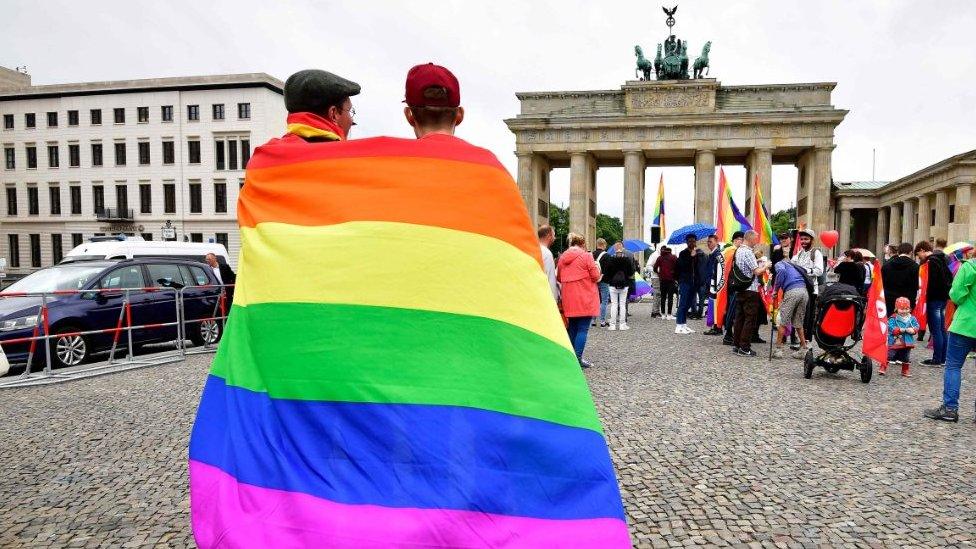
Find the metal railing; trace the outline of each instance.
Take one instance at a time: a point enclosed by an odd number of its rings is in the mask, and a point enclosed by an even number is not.
[[[235,285],[215,285],[189,286],[179,288],[159,287],[116,289],[66,290],[47,292],[0,292],[0,297],[32,297],[41,299],[31,336],[4,339],[0,335],[0,349],[5,350],[15,345],[29,343],[26,366],[22,374],[0,378],[0,388],[48,384],[138,368],[181,361],[189,355],[215,352],[222,336],[228,315],[228,289]],[[49,311],[53,298],[82,295],[122,297],[114,324],[100,328],[65,332],[58,330],[52,333]],[[55,369],[52,352],[58,341],[78,337],[83,338],[111,333],[112,339],[107,361],[89,365],[82,363],[62,369]],[[171,322],[133,324],[132,297],[138,294],[162,295],[172,293],[175,316]],[[133,335],[134,330],[160,330],[175,327],[176,333],[174,351],[135,357],[135,350],[140,343]],[[187,319],[186,305],[187,301],[212,299],[214,295],[195,295],[186,293],[219,288],[216,303],[208,316]],[[186,342],[190,329],[201,330],[206,322],[206,331],[199,331],[203,345],[187,349]],[[126,339],[126,356],[122,361],[115,358],[123,335]],[[44,353],[43,369],[33,371],[38,351]],[[166,343],[166,339],[153,343]],[[87,358],[91,358],[91,352],[87,352]]]
[[[130,221],[134,219],[134,210],[131,208],[106,207],[96,210],[96,219],[99,221]]]

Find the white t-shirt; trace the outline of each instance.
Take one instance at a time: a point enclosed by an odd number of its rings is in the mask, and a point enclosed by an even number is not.
[[[559,301],[559,286],[557,281],[556,270],[553,254],[549,248],[540,243],[540,248],[543,261],[544,270],[548,279],[548,280],[552,294],[555,300]]]

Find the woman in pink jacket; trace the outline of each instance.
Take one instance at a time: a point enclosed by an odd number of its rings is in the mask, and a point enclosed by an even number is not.
[[[568,333],[581,367],[587,368],[593,365],[582,358],[591,319],[599,314],[599,294],[597,286],[601,274],[592,256],[585,248],[585,237],[572,233],[569,236],[570,248],[559,257],[557,275],[561,289],[561,301],[564,314],[568,320]]]

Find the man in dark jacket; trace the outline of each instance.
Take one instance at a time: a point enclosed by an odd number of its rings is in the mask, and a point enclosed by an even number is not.
[[[922,360],[923,364],[941,366],[945,364],[947,345],[947,332],[945,324],[945,311],[952,282],[952,275],[948,265],[948,260],[942,249],[945,244],[945,240],[938,240],[934,249],[928,241],[921,241],[915,247],[914,252],[920,264],[928,264],[928,277],[925,306],[927,328],[930,333],[933,346],[933,358]]]
[[[697,301],[697,290],[699,274],[699,263],[703,255],[697,248],[697,238],[693,235],[688,235],[685,240],[686,248],[679,253],[676,268],[676,272],[679,289],[679,298],[675,333],[682,334],[694,333],[692,329],[687,327],[686,321],[689,313],[694,307],[693,302]]]
[[[895,301],[900,297],[906,297],[910,302],[912,309],[914,309],[919,287],[918,276],[918,265],[912,257],[913,247],[910,243],[903,243],[898,246],[898,255],[883,265],[882,270],[883,285],[886,301],[887,315],[891,316],[895,311]]]

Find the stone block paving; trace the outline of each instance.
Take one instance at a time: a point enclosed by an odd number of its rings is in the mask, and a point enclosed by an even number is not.
[[[800,361],[736,358],[715,337],[673,335],[673,323],[650,319],[648,305],[637,305],[628,332],[593,331],[586,356],[598,364],[586,374],[605,427],[620,482],[634,545],[641,547],[728,546],[737,547],[970,547],[976,544],[976,433],[972,406],[976,391],[976,368],[969,362],[964,373],[963,416],[959,424],[935,423],[921,417],[921,409],[939,401],[942,370],[916,365],[913,378],[877,377],[865,386],[852,371],[830,375],[820,368],[811,380],[803,379]],[[0,547],[192,547],[189,525],[186,467],[187,441],[210,357],[204,354],[180,363],[44,387],[0,391]],[[916,351],[915,360],[928,357],[927,351]]]

